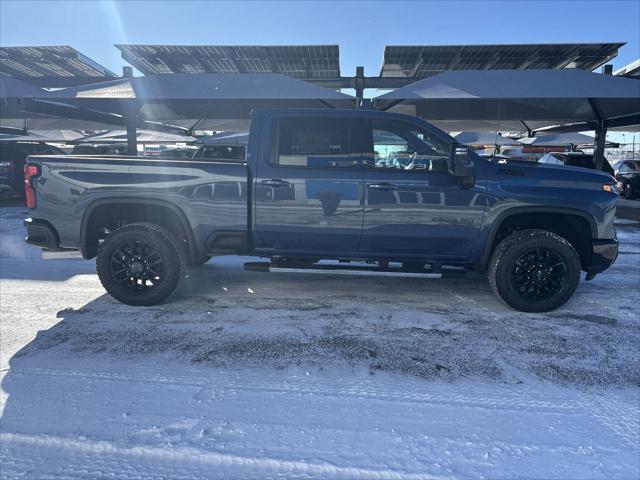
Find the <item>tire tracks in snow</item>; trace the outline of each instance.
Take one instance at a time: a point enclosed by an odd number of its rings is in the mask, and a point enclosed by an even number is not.
[[[78,440],[52,436],[0,433],[0,441],[3,445],[0,455],[3,459],[3,463],[16,465],[32,463],[11,458],[11,446],[29,447],[32,454],[46,456],[53,454],[52,449],[57,456],[70,456],[71,465],[65,465],[65,478],[97,478],[101,476],[113,478],[146,478],[153,477],[153,466],[148,462],[161,461],[171,462],[174,469],[179,462],[189,470],[202,470],[217,467],[214,477],[235,478],[270,478],[284,475],[290,478],[373,479],[404,480],[438,480],[446,477],[389,470],[379,470],[337,466],[327,463],[284,460],[266,457],[246,457],[181,447],[168,449],[146,446],[137,446],[129,448],[118,447],[111,442],[84,439]],[[113,457],[115,460],[103,475],[97,475],[85,466],[74,471],[73,462],[80,460],[86,465],[86,456]],[[24,474],[34,474],[32,470]]]
[[[144,382],[187,386],[201,389],[196,395],[196,400],[205,401],[218,390],[227,393],[237,390],[289,394],[318,395],[337,398],[358,398],[396,403],[398,402],[431,405],[456,405],[473,408],[508,411],[520,411],[565,414],[577,414],[584,413],[584,404],[572,402],[547,401],[542,398],[533,399],[529,397],[523,398],[516,395],[506,396],[506,389],[501,389],[499,394],[490,394],[495,390],[495,386],[487,386],[487,390],[478,395],[478,390],[474,388],[472,397],[466,397],[461,394],[447,395],[432,393],[403,393],[360,382],[346,386],[324,385],[315,377],[313,383],[307,381],[305,376],[296,377],[295,382],[260,381],[254,384],[226,378],[216,382],[216,378],[191,376],[187,377],[169,376],[158,374],[146,375],[93,371],[86,371],[33,367],[11,369],[12,375],[38,375],[80,377],[90,379],[137,383]]]

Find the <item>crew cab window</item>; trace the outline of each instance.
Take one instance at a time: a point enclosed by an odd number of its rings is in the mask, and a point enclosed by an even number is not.
[[[371,124],[373,142],[374,164],[376,168],[435,173],[448,173],[447,164],[450,148],[450,144],[433,132],[422,129],[410,123],[402,121],[372,119]]]
[[[277,136],[277,145],[274,163],[281,166],[320,167],[340,167],[354,165],[354,161],[350,158],[349,145],[349,123],[348,119],[333,118],[288,117],[280,119]]]

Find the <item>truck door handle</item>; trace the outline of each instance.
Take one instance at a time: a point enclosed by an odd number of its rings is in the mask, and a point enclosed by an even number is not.
[[[274,187],[283,187],[290,186],[290,182],[280,179],[269,179],[267,180],[263,180],[260,182],[262,185]]]
[[[380,190],[396,190],[398,189],[398,185],[390,183],[384,182],[379,183],[370,184],[367,186],[371,189]]]

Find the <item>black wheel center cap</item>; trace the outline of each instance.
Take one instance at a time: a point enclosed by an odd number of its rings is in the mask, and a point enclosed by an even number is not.
[[[135,261],[131,264],[130,268],[130,272],[135,275],[141,273],[145,270],[145,266],[141,262]]]
[[[533,276],[535,280],[540,281],[544,280],[548,276],[548,272],[544,269],[537,269],[533,271]]]

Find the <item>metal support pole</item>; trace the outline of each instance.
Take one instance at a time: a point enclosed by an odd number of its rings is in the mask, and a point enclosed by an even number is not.
[[[603,170],[604,162],[604,153],[606,138],[607,129],[604,126],[604,122],[598,122],[598,126],[595,131],[594,152],[594,159],[597,170]]]
[[[527,137],[529,138],[533,138],[535,135],[535,131],[534,133],[531,129],[524,121],[520,120],[520,122],[525,128],[527,132]]]
[[[354,78],[354,87],[356,91],[357,107],[361,107],[363,103],[363,95],[365,86],[364,67],[362,66],[356,66],[356,74]]]
[[[141,106],[138,105],[133,104],[126,109],[125,119],[127,138],[127,155],[132,156],[138,156],[137,143],[137,114]]]
[[[128,116],[126,120],[127,144],[127,155],[132,156],[138,156],[137,143],[137,124],[135,116]]]

